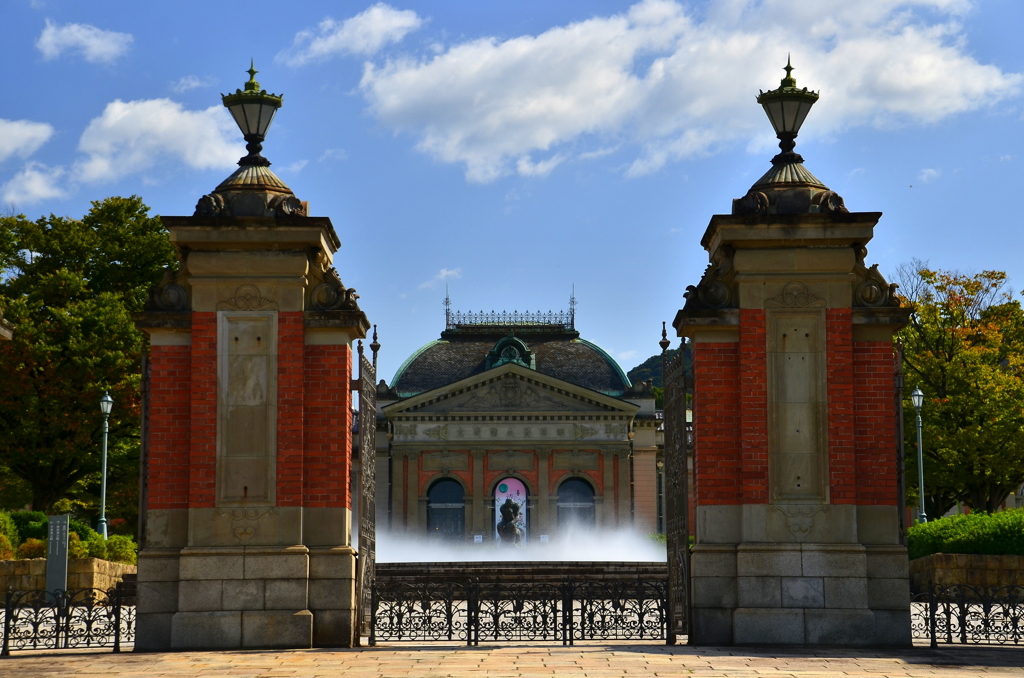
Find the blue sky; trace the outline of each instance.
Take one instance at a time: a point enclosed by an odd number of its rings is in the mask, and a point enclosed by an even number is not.
[[[1022,186],[1024,57],[1019,38],[1024,6],[1019,0],[768,0],[520,2],[155,2],[5,0],[0,138],[0,204],[34,218],[47,213],[82,216],[92,199],[139,193],[158,215],[191,215],[197,200],[230,173],[245,149],[219,97],[242,85],[252,56],[263,88],[286,96],[263,153],[314,215],[331,217],[343,245],[335,264],[382,335],[381,374],[389,380],[406,356],[442,331],[444,286],[450,286],[453,308],[464,310],[561,310],[575,285],[582,336],[606,348],[627,370],[657,350],[661,321],[671,319],[708,261],[698,242],[712,214],[725,212],[769,166],[776,142],[754,95],[778,85],[787,52],[792,52],[798,84],[822,91],[797,143],[809,169],[843,197],[851,211],[884,211],[867,259],[887,274],[914,257],[944,269],[1008,271],[1014,291],[1024,288]]]

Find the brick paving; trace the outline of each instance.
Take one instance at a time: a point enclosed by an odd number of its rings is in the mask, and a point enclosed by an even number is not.
[[[491,645],[472,648],[431,645],[396,644],[358,650],[327,650],[143,653],[75,652],[58,655],[40,652],[16,652],[9,658],[0,659],[0,676],[11,678],[26,676],[69,676],[166,677],[229,676],[236,678],[329,676],[403,678],[462,676],[508,678],[531,676],[588,677],[651,676],[743,677],[788,676],[806,678],[813,676],[926,676],[930,677],[1007,675],[1024,676],[1024,648],[963,646],[933,650],[924,647],[898,651],[866,650],[763,650],[751,648],[707,648],[597,643],[568,647],[545,645]]]

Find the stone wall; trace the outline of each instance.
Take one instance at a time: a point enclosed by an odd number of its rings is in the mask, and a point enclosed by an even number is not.
[[[137,569],[135,565],[112,562],[95,558],[68,559],[68,589],[96,588],[105,590],[120,582],[125,574],[135,574]],[[0,561],[0,591],[6,591],[9,587],[16,591],[44,590],[46,586],[46,558],[10,560]]]
[[[929,583],[942,586],[965,584],[973,586],[1000,586],[1011,585],[1024,586],[1024,556],[1004,555],[949,554],[937,553],[910,561],[911,590],[914,594],[927,592]]]

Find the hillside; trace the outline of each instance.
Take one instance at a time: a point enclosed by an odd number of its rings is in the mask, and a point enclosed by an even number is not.
[[[633,368],[626,373],[631,383],[639,380],[653,379],[653,386],[660,388],[663,386],[662,379],[662,357],[660,353],[652,356],[639,365]],[[668,361],[675,357],[680,349],[669,349],[667,352]]]

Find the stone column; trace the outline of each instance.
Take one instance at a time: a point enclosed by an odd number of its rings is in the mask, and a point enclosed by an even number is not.
[[[601,451],[603,459],[603,486],[601,516],[599,525],[605,527],[612,527],[616,525],[615,506],[615,484],[614,461],[615,453],[611,450],[605,449]]]
[[[484,460],[485,454],[483,450],[472,450],[472,457],[473,468],[472,475],[472,489],[473,519],[472,530],[473,534],[482,534],[486,543],[491,540],[492,536],[488,524],[489,513],[485,495],[484,478]]]
[[[329,219],[305,216],[305,208],[265,166],[244,165],[212,194],[203,198],[193,216],[162,218],[179,253],[179,270],[167,273],[135,323],[152,336],[147,531],[139,562],[138,649],[286,648],[353,645],[355,552],[351,544],[351,341],[364,336],[369,322],[330,264],[340,242]]]
[[[538,477],[537,526],[535,531],[539,534],[549,534],[552,527],[552,521],[550,515],[550,488],[549,467],[550,449],[537,449]]]
[[[866,267],[864,257],[880,213],[853,213],[797,160],[780,161],[739,200],[734,201],[733,215],[714,215],[702,240],[712,263],[673,322],[679,334],[692,340],[694,379],[696,545],[692,553],[693,599],[693,638],[698,644],[885,645],[907,646],[911,643],[906,551],[899,534],[892,336],[909,315],[875,267]]]

